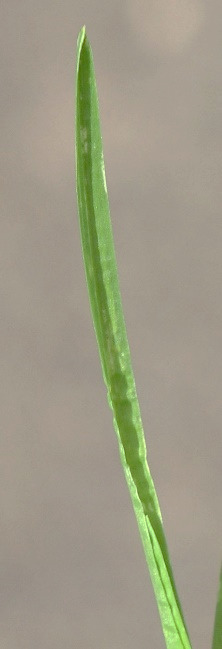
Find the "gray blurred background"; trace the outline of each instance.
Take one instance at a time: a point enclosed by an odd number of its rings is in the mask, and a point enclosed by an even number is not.
[[[81,254],[75,194],[73,133],[75,48],[78,30],[85,23],[94,53],[100,102],[107,178],[125,314],[147,441],[149,460],[159,496],[178,586],[194,648],[207,649],[210,645],[222,547],[221,487],[222,365],[221,253],[222,97],[221,31],[222,9],[220,0],[121,0],[10,0],[2,6],[1,35],[3,86],[1,109],[2,144],[1,275],[1,600],[0,641],[2,649],[164,649],[164,644],[154,599],[120,463],[98,357],[90,315]]]

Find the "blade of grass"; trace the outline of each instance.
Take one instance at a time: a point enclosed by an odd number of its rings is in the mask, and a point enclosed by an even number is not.
[[[121,460],[133,505],[158,607],[167,649],[191,649],[191,646],[175,584],[169,557],[158,500],[146,458],[146,448],[130,355],[120,293],[110,217],[104,166],[98,102],[92,52],[84,27],[79,34],[77,46],[76,103],[76,154],[77,194],[82,246],[89,295],[94,325],[100,356],[104,380],[107,388],[108,401],[113,413],[114,425],[118,440]]]
[[[219,580],[219,584],[216,609],[215,615],[214,626],[213,636],[212,649],[221,649],[222,647],[222,565],[221,568]]]

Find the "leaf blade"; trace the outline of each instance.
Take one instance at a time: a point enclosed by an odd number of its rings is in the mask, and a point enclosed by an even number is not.
[[[76,101],[76,166],[78,207],[83,254],[89,295],[93,320],[100,356],[104,380],[107,388],[108,401],[113,413],[114,425],[118,440],[121,460],[135,513],[154,590],[159,611],[167,649],[191,649],[190,642],[175,584],[163,528],[160,509],[155,489],[146,458],[146,447],[130,354],[120,294],[105,175],[97,93],[92,52],[84,27],[80,33],[77,46]]]
[[[218,591],[216,608],[214,624],[213,636],[212,649],[221,649],[222,645],[222,565],[221,567],[219,579],[219,584]]]

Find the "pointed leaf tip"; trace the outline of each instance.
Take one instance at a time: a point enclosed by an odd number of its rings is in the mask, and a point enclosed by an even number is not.
[[[78,35],[77,42],[77,50],[81,49],[81,48],[86,37],[86,29],[85,24],[80,30]]]

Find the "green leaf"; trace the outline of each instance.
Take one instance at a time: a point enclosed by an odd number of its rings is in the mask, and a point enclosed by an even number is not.
[[[213,638],[212,649],[221,649],[222,647],[222,566],[221,568],[219,580],[219,586],[217,600],[216,610],[214,624]]]
[[[100,127],[98,101],[92,53],[84,26],[79,34],[77,47],[76,108],[76,161],[78,206],[84,263],[93,320],[100,356],[104,380],[107,388],[108,401],[113,413],[114,425],[118,440],[121,460],[133,505],[158,607],[167,649],[191,649],[190,643],[175,585],[162,523],[161,513],[155,489],[146,458],[146,447],[131,361],[121,301],[109,210]]]

